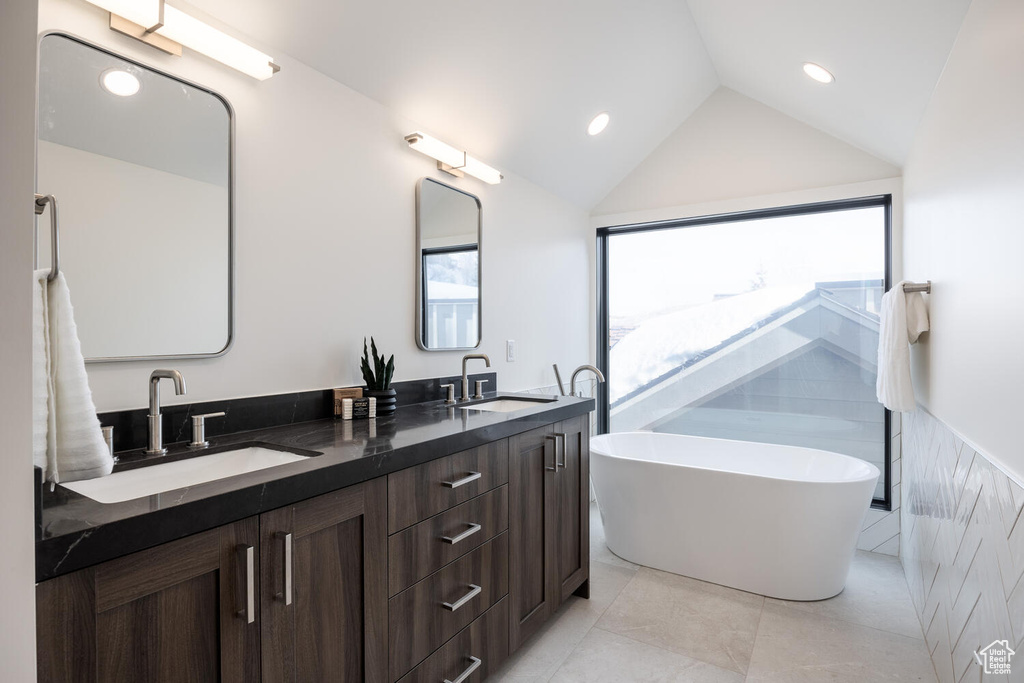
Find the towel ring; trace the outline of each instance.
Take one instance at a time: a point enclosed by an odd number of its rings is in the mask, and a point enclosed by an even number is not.
[[[34,209],[37,216],[42,214],[49,203],[50,209],[51,241],[51,268],[50,273],[47,277],[47,281],[53,281],[57,276],[60,271],[59,266],[59,233],[58,212],[57,199],[52,195],[45,195],[35,194]]]

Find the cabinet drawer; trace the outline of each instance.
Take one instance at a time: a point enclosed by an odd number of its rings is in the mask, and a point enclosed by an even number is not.
[[[508,491],[507,484],[493,490],[397,533],[389,538],[389,596],[393,596],[435,571],[473,550],[508,528]]]
[[[394,533],[506,483],[508,479],[508,444],[506,439],[461,452],[388,475],[388,519],[389,533]]]
[[[399,681],[399,683],[438,683],[442,681],[454,681],[471,667],[476,667],[462,683],[479,683],[497,671],[508,655],[508,599],[504,598]]]
[[[508,576],[508,533],[502,534],[392,598],[389,604],[390,679],[397,680],[507,594]]]

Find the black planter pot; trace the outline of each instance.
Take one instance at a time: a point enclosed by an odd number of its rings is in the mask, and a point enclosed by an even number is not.
[[[396,391],[394,388],[385,390],[376,390],[364,389],[363,393],[366,398],[372,397],[376,399],[376,412],[377,416],[394,414],[397,406],[397,400]]]

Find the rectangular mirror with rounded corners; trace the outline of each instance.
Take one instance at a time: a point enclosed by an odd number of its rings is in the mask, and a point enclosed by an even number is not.
[[[422,178],[417,185],[417,343],[421,349],[433,351],[474,349],[480,345],[482,331],[481,312],[482,305],[481,278],[482,205],[478,197],[429,178]]]
[[[59,207],[61,268],[71,292],[83,355],[90,361],[102,361],[215,356],[226,352],[232,339],[232,166],[233,128],[231,108],[222,96],[64,34],[50,32],[40,39],[39,52],[37,193],[55,196]],[[49,267],[49,230],[37,229],[40,267]]]

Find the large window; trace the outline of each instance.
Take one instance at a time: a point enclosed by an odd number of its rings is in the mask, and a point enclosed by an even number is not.
[[[888,414],[875,398],[880,298],[889,283],[888,249],[891,199],[883,197],[599,230],[601,361],[608,380],[602,395],[601,428],[612,432],[642,430],[811,447],[847,454],[874,463],[883,473],[875,493],[875,505],[889,507]]]

